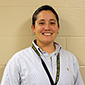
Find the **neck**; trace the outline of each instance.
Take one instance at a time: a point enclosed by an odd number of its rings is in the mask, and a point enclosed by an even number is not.
[[[38,46],[44,51],[48,53],[52,53],[56,50],[55,49],[54,43],[47,44],[41,43],[37,43]]]

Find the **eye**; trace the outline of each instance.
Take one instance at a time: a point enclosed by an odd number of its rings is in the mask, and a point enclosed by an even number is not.
[[[44,22],[41,22],[38,24],[43,25],[44,25]]]
[[[50,22],[51,25],[55,25],[57,23],[53,22]]]

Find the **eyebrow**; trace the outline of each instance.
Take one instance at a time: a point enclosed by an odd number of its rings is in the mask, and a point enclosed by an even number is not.
[[[54,19],[50,19],[50,21],[55,21],[56,23],[56,20]],[[40,19],[42,20],[38,20],[41,21],[45,21],[45,19]]]
[[[44,19],[40,19],[39,21],[46,21]]]
[[[56,20],[54,19],[50,19],[50,21],[55,21],[56,23]]]

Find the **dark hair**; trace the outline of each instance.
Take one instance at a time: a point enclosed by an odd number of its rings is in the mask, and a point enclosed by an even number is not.
[[[56,17],[56,18],[58,25],[59,28],[59,18],[57,13],[56,12],[51,6],[47,5],[42,5],[44,6],[39,7],[34,13],[32,17],[32,23],[35,28],[35,21],[37,20],[37,16],[41,11],[45,10],[49,10],[53,12]]]

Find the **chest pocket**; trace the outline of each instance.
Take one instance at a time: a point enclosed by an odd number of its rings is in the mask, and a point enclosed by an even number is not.
[[[71,69],[67,68],[65,68],[61,70],[60,75],[59,83],[61,83],[58,85],[74,85],[75,79],[74,73]]]

